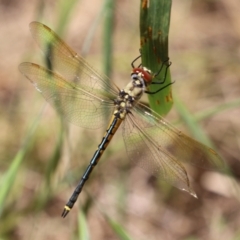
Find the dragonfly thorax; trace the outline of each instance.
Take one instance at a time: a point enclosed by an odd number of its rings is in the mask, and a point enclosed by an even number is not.
[[[128,83],[126,87],[122,90],[119,91],[119,94],[116,100],[115,99],[115,104],[116,110],[115,108],[114,114],[118,116],[119,118],[124,119],[127,113],[131,112],[132,107],[133,107],[142,96],[145,91],[146,87],[145,82],[141,76],[137,74],[136,76],[135,74],[133,79],[133,73],[132,75],[132,81]]]

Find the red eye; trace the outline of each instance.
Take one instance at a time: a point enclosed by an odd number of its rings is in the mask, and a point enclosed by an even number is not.
[[[142,75],[143,80],[147,83],[151,83],[152,79],[152,75],[150,71],[151,70],[145,69],[145,70],[142,68],[134,68],[132,71],[137,74],[141,73]]]

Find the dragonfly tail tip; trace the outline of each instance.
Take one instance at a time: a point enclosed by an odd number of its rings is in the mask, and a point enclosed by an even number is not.
[[[64,218],[67,216],[71,209],[69,207],[65,206],[61,216]]]

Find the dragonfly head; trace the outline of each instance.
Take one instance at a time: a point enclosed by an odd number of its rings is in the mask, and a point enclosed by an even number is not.
[[[138,80],[139,78],[143,79],[144,82],[146,86],[150,84],[151,84],[153,78],[153,74],[152,74],[151,70],[150,70],[145,67],[140,67],[142,68],[138,67],[140,68],[133,68],[131,75],[131,78],[135,80]]]

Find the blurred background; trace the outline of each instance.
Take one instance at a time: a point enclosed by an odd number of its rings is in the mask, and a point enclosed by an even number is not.
[[[192,137],[197,138],[191,130],[192,121],[204,131],[216,150],[226,161],[232,173],[230,176],[195,168],[190,170],[195,190],[199,198],[195,199],[188,194],[156,180],[139,168],[132,167],[127,158],[120,129],[116,135],[86,185],[76,205],[65,220],[60,217],[64,205],[70,196],[101,139],[105,128],[94,131],[79,128],[64,122],[27,80],[18,71],[19,62],[29,61],[41,64],[43,55],[31,37],[28,25],[32,21],[37,20],[45,24],[60,34],[64,41],[78,53],[82,53],[93,67],[103,73],[104,39],[105,18],[107,13],[104,0],[86,1],[54,1],[0,0],[0,109],[1,113],[0,150],[0,239],[87,239],[88,233],[91,239],[136,239],[164,239],[168,240],[185,239],[225,239],[240,239],[240,209],[239,205],[240,195],[239,189],[240,167],[240,119],[240,66],[240,7],[236,0],[207,0],[203,1],[173,0],[169,40],[169,55],[172,62],[171,73],[174,83],[172,87],[175,104],[166,119]],[[139,16],[140,2],[136,0],[128,1],[115,1],[114,14],[114,26],[112,34],[113,52],[111,79],[121,88],[130,81],[131,61],[139,54]]]

